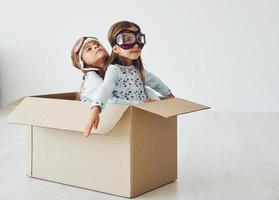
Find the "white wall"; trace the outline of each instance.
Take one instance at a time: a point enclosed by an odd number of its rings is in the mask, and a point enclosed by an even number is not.
[[[149,70],[155,73],[172,88],[175,95],[211,106],[213,110],[238,111],[254,111],[279,112],[278,73],[279,62],[278,58],[279,46],[279,5],[278,0],[215,0],[209,1],[205,0],[185,1],[181,0],[163,1],[155,0],[130,1],[95,1],[91,0],[77,1],[62,0],[58,1],[53,0],[43,1],[30,0],[20,1],[12,0],[8,1],[0,0],[0,83],[1,104],[5,105],[18,97],[45,93],[62,92],[78,90],[82,75],[72,67],[70,59],[70,49],[77,38],[83,35],[90,35],[97,36],[110,51],[110,47],[106,38],[107,31],[112,23],[121,20],[131,20],[139,24],[146,35],[148,43],[144,49],[142,57]]]

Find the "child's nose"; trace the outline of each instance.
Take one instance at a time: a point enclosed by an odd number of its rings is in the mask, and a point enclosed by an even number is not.
[[[140,48],[138,44],[136,43],[134,47],[139,48]]]

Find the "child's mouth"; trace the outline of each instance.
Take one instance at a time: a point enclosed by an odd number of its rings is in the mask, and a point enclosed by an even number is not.
[[[139,50],[133,50],[135,51],[131,51],[131,53],[139,53]]]

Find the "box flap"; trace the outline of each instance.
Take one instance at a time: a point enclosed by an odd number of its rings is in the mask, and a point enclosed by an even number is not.
[[[168,98],[170,99],[161,100],[159,101],[146,103],[142,104],[134,105],[136,107],[144,110],[150,112],[160,115],[167,118],[173,116],[188,113],[206,109],[209,109],[209,107],[179,98]]]
[[[56,99],[33,97],[25,97],[19,105],[14,109],[12,113],[8,116],[7,121],[11,123],[16,123],[21,124],[38,126],[52,128],[62,129],[74,131],[79,131],[83,132],[85,124],[87,121],[89,116],[90,104],[84,102],[78,101]],[[123,105],[107,104],[100,116],[101,119],[97,130],[92,130],[93,133],[102,134],[106,134],[115,126],[129,106],[127,105]]]
[[[47,98],[58,99],[73,100],[77,100],[77,92],[68,92],[64,93],[53,93],[49,94],[37,95],[31,96],[34,97],[40,97]]]
[[[10,107],[16,107],[20,102],[21,104],[21,101],[26,97],[21,97],[23,98],[20,98],[11,102],[6,106]]]

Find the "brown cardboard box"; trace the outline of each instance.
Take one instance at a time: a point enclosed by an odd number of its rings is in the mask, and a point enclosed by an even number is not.
[[[135,197],[141,194],[176,180],[177,176],[177,115],[207,109],[208,107],[178,98],[169,99],[131,106],[125,105],[107,104],[100,116],[101,120],[97,130],[93,130],[94,134],[85,139],[82,134],[84,126],[89,114],[89,104],[73,100],[76,93],[66,93],[26,97],[14,103],[15,108],[8,118],[8,122],[29,125],[28,140],[28,176],[103,192],[126,197]]]

